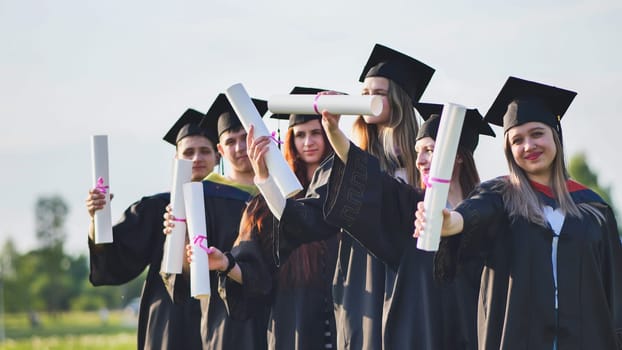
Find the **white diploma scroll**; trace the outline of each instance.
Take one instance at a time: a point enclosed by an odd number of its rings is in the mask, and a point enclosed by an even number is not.
[[[109,180],[108,135],[93,135],[91,139],[92,168],[93,180],[93,187],[98,189],[105,194],[106,205],[100,210],[95,211],[94,218],[94,229],[95,227],[94,238],[95,244],[109,243],[113,243],[112,225],[110,199]]]
[[[456,104],[446,103],[443,108],[434,148],[434,152],[431,164],[427,187],[424,199],[424,206],[426,214],[425,232],[421,232],[417,242],[417,248],[427,251],[435,251],[439,249],[441,228],[443,219],[442,210],[446,207],[449,188],[459,141],[466,111],[465,107]]]
[[[205,298],[209,297],[211,292],[210,285],[210,273],[207,253],[202,247],[208,248],[207,235],[207,230],[205,210],[203,186],[202,182],[190,182],[183,185],[183,193],[185,205],[188,236],[192,249],[192,260],[190,264],[190,282],[191,296],[197,299]]]
[[[227,89],[225,93],[234,110],[247,132],[251,124],[254,126],[254,130],[255,137],[266,136],[271,136],[270,132],[259,114],[252,101],[242,84],[235,84]],[[293,196],[303,189],[296,176],[287,163],[283,155],[274,143],[270,143],[268,151],[265,156],[267,166],[271,176],[273,176],[278,187],[283,197],[288,198]]]
[[[379,116],[383,108],[382,96],[373,95],[274,95],[268,101],[268,108],[272,113],[281,114],[320,114],[324,109],[333,114]]]
[[[186,216],[185,205],[183,198],[183,184],[190,182],[192,174],[192,161],[183,159],[175,159],[173,167],[173,181],[170,196],[170,202],[172,209],[172,213],[175,218],[174,227],[171,233],[167,235],[164,246],[163,259],[161,267],[161,272],[175,274],[182,274],[182,269],[183,259],[185,259],[185,248],[186,224],[185,220]]]

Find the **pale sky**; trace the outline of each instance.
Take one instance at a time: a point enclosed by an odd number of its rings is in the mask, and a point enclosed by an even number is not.
[[[168,190],[174,149],[160,139],[186,108],[192,107],[205,112],[218,93],[236,83],[242,83],[251,95],[266,99],[275,94],[286,94],[295,84],[358,93],[361,87],[357,80],[374,43],[381,43],[410,55],[437,69],[421,101],[442,103],[451,101],[486,112],[508,76],[512,75],[577,91],[578,95],[562,121],[567,157],[582,150],[602,183],[613,187],[615,204],[622,208],[622,182],[616,176],[622,169],[616,138],[620,137],[622,98],[622,23],[622,4],[619,0],[589,1],[383,1],[182,1],[0,0],[0,115],[5,126],[0,129],[0,164],[4,164],[0,186],[0,243],[11,235],[21,252],[35,247],[34,208],[38,196],[61,195],[70,207],[67,225],[67,250],[72,253],[86,253],[87,213],[83,202],[91,185],[90,137],[94,134],[109,134],[113,222],[119,218],[123,210],[140,197]],[[483,180],[507,173],[500,139],[482,139],[475,157]],[[349,129],[350,120],[343,120],[343,127]]]

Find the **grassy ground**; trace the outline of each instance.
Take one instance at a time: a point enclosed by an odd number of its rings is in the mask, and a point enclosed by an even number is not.
[[[102,321],[99,312],[82,312],[60,313],[54,315],[39,313],[40,325],[32,328],[27,314],[6,314],[4,320],[6,341],[0,343],[0,350],[9,350],[40,349],[44,350],[77,349],[108,349],[119,350],[136,348],[136,317],[123,311],[111,311],[106,322]]]

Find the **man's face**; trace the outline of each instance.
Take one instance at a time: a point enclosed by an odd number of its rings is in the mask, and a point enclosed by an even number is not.
[[[180,140],[177,145],[177,152],[176,157],[179,159],[191,160],[193,162],[192,167],[192,181],[200,181],[213,171],[213,169],[217,162],[218,158],[217,154],[214,149],[212,142],[207,138],[203,136],[187,136]]]
[[[253,172],[252,167],[249,159],[247,153],[246,139],[247,133],[242,127],[238,129],[234,129],[223,132],[219,139],[218,150],[221,155],[228,161],[233,172],[244,173]]]

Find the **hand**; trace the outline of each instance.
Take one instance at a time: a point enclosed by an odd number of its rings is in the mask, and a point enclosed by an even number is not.
[[[163,233],[166,235],[172,233],[172,231],[175,226],[175,218],[173,214],[172,213],[172,207],[169,203],[166,207],[166,211],[163,216],[164,220],[163,225],[164,226]]]
[[[210,271],[224,271],[228,266],[228,260],[224,253],[217,248],[212,246],[208,248],[209,252],[206,252],[208,256],[208,263]],[[192,244],[188,244],[186,247],[186,251],[187,259],[188,263],[192,263],[193,250]],[[205,252],[202,248],[199,252]]]
[[[341,115],[329,113],[327,110],[323,110],[321,114],[322,114],[322,125],[326,132],[326,133],[330,133],[334,132],[339,129],[339,123]],[[318,95],[340,95],[342,94],[334,91],[323,91],[318,93]]]
[[[251,124],[247,134],[247,150],[249,159],[257,179],[262,181],[268,178],[270,174],[265,161],[265,155],[268,151],[272,138],[265,136],[254,138],[254,126]]]
[[[426,221],[425,214],[424,203],[420,201],[417,205],[417,210],[415,214],[415,222],[414,220],[415,230],[412,236],[416,238],[420,237],[421,233],[425,231],[425,225]],[[452,224],[451,211],[444,207],[442,211],[443,219],[441,230],[441,236],[447,236],[453,234],[455,230],[451,228]]]
[[[103,209],[106,204],[106,195],[96,188],[89,190],[88,195],[86,199],[86,207],[90,217],[94,218],[95,211]],[[110,197],[112,201],[113,196],[111,193]]]

